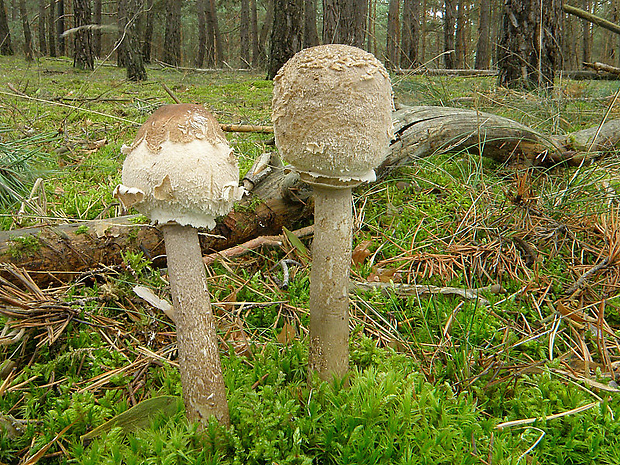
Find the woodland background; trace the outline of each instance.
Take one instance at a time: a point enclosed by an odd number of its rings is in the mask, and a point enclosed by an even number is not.
[[[145,63],[160,62],[174,66],[218,68],[243,68],[267,66],[274,13],[286,9],[280,0],[128,0],[112,1],[92,0],[0,0],[0,54],[23,52],[28,59],[38,56],[74,56],[74,40],[77,36],[76,25],[91,25],[93,55],[98,58],[116,60],[117,44],[126,31],[128,11],[135,13],[138,41]],[[502,0],[354,0],[344,7],[365,15],[363,37],[355,39],[391,67],[410,68],[423,65],[429,68],[492,69],[496,64],[504,4]],[[600,61],[615,66],[620,65],[620,35],[563,12],[561,35],[555,38],[561,47],[561,70],[578,70],[584,62]],[[323,14],[341,1],[296,0],[287,7],[299,10],[295,16],[304,21],[302,42],[296,48],[316,45],[320,42],[331,42],[328,29],[324,27],[329,15]],[[620,0],[579,0],[572,5],[617,24],[620,20]],[[555,1],[543,6],[546,10],[562,8],[560,2]],[[521,0],[509,2],[514,5],[529,3]]]

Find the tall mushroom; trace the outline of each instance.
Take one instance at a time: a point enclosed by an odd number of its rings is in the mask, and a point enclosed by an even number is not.
[[[199,421],[204,427],[212,414],[221,424],[228,425],[230,421],[213,317],[199,241],[197,228],[213,228],[217,217],[228,213],[241,194],[237,161],[216,119],[203,106],[188,104],[163,106],[153,113],[139,130],[135,140],[131,146],[121,149],[127,156],[123,165],[122,184],[115,188],[114,194],[125,207],[133,206],[160,226],[164,236],[168,270],[174,307],[181,378],[186,414],[191,421]]]
[[[375,180],[374,169],[386,156],[392,133],[392,92],[389,76],[382,64],[371,54],[358,48],[344,45],[329,44],[303,50],[290,59],[281,69],[274,79],[273,110],[272,114],[276,143],[282,157],[298,171],[303,180],[313,185],[315,214],[310,293],[310,370],[317,372],[322,379],[344,376],[348,369],[348,315],[349,299],[348,295],[352,236],[352,188],[362,182]]]

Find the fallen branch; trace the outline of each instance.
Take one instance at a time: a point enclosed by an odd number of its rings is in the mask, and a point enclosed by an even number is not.
[[[274,132],[272,126],[249,125],[241,124],[219,124],[223,131],[228,132],[241,132],[264,133],[269,134]]]
[[[371,290],[378,289],[387,294],[392,293],[401,296],[408,296],[412,295],[422,297],[429,295],[455,295],[463,298],[467,300],[475,300],[484,305],[488,305],[489,301],[482,297],[482,292],[490,292],[496,294],[506,292],[500,285],[496,284],[476,289],[466,289],[451,287],[440,287],[429,285],[416,285],[396,283],[370,282],[364,282],[354,281],[352,284],[354,289],[367,290]]]
[[[167,63],[157,59],[154,61],[163,68],[176,69],[176,70],[196,72],[199,73],[222,72],[222,71],[239,72],[250,72],[255,70],[248,68],[230,68],[232,67],[224,68],[198,68],[178,66]]]
[[[511,427],[516,426],[521,426],[530,424],[534,423],[538,421],[548,421],[583,412],[599,405],[600,405],[600,401],[596,401],[591,403],[563,412],[557,414],[541,417],[516,420],[500,423],[495,426],[495,429],[502,429]]]
[[[582,289],[583,287],[590,278],[600,271],[606,269],[609,265],[609,258],[607,257],[601,261],[588,270],[582,275],[578,279],[566,292],[565,294],[570,296],[577,291]]]
[[[234,257],[238,257],[264,246],[273,247],[278,247],[282,246],[285,240],[286,236],[284,233],[279,235],[267,236],[260,236],[237,246],[207,255],[202,258],[206,266],[213,264],[217,260],[223,258],[229,259]],[[291,232],[297,237],[300,238],[309,236],[313,234],[314,226],[309,226]]]
[[[597,16],[589,12],[573,6],[567,4],[563,4],[562,7],[565,12],[569,14],[577,16],[587,21],[595,24],[603,28],[613,32],[620,35],[620,25],[611,22]]]
[[[225,132],[241,132],[264,133],[273,133],[273,126],[246,125],[230,124],[220,124],[221,129]],[[165,83],[161,83],[162,87],[166,92],[173,100],[177,104],[183,103]]]
[[[615,67],[604,63],[598,62],[591,63],[587,62],[583,62],[583,65],[589,68],[593,69],[598,72],[605,72],[617,75],[620,75],[620,68]]]

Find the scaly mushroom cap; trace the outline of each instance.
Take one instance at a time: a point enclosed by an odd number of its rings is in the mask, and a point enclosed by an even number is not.
[[[375,179],[373,168],[379,165],[385,158],[392,135],[392,114],[393,108],[392,91],[389,76],[383,65],[370,53],[355,47],[337,44],[328,44],[302,50],[290,59],[280,70],[274,79],[273,106],[272,114],[276,143],[282,157],[301,173],[316,179],[318,183],[341,184],[351,181],[371,181]]]
[[[139,130],[135,140],[131,146],[125,146],[121,149],[127,156],[123,165],[122,184],[115,188],[114,194],[126,208],[133,206],[156,223],[175,222],[184,225],[213,229],[216,217],[227,214],[232,208],[233,203],[241,198],[243,191],[239,186],[239,173],[237,161],[217,121],[210,112],[199,105],[188,104],[165,105],[153,113]]]

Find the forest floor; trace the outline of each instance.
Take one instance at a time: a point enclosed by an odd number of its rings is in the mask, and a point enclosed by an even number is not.
[[[438,153],[393,172],[387,179],[355,190],[355,225],[351,304],[351,373],[346,382],[320,383],[307,377],[308,292],[311,238],[256,250],[244,256],[217,261],[207,269],[221,345],[232,425],[227,431],[212,423],[203,433],[184,419],[173,322],[133,292],[135,285],[147,286],[158,297],[170,300],[167,273],[141,254],[127,253],[118,267],[103,267],[49,287],[38,287],[27,271],[3,264],[0,298],[0,464],[68,463],[377,464],[620,464],[620,439],[620,162],[617,153],[607,153],[588,166],[543,168],[520,162],[501,164],[466,151]],[[270,125],[272,83],[261,72],[199,72],[151,67],[146,83],[127,83],[123,70],[105,63],[93,72],[76,71],[68,59],[45,59],[28,64],[19,58],[0,57],[0,212],[1,229],[114,217],[122,213],[111,191],[120,182],[121,146],[132,142],[138,128],[156,107],[173,102],[164,84],[183,102],[204,104],[222,123]],[[509,117],[546,134],[564,134],[620,117],[615,81],[559,81],[553,95],[497,89],[494,78],[393,76],[394,92],[398,104],[472,108]],[[269,134],[227,132],[245,173],[259,154],[273,150]],[[282,285],[282,258],[295,258],[286,289]],[[439,293],[421,293],[419,285],[435,285]]]

